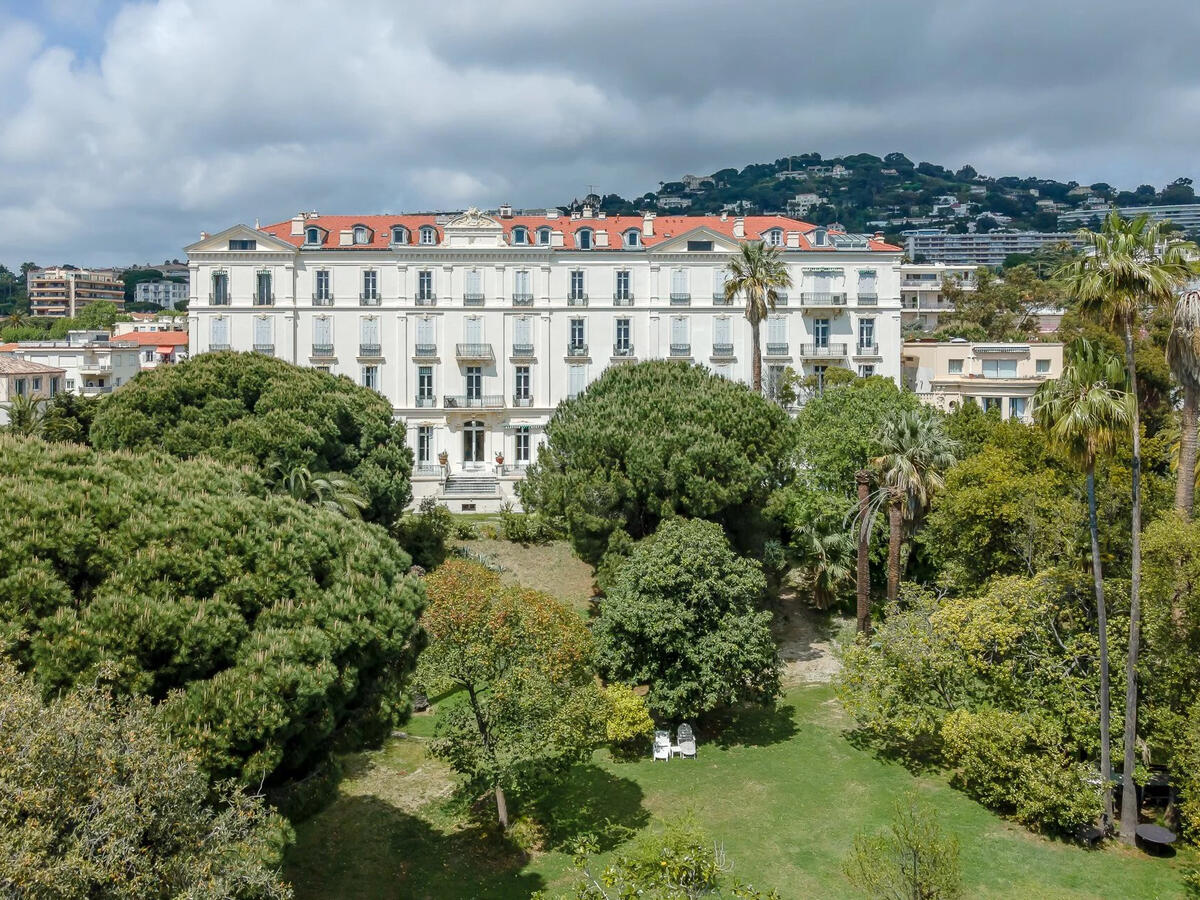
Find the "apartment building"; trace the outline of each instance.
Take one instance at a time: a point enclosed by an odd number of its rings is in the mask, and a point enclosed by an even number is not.
[[[474,210],[455,215],[331,216],[308,213],[259,229],[238,225],[188,246],[193,291],[189,303],[190,351],[252,350],[350,377],[386,396],[406,426],[417,457],[413,492],[484,504],[512,495],[513,484],[533,459],[545,424],[559,402],[580,392],[609,366],[645,359],[674,359],[701,364],[726,377],[750,380],[749,328],[739,303],[724,298],[725,266],[741,242],[760,240],[781,249],[794,285],[762,327],[765,378],[776,381],[787,367],[817,375],[830,366],[900,378],[900,249],[875,236],[849,235],[781,216],[606,216],[584,209],[578,214],[515,215],[504,207],[495,216]]]
[[[1200,203],[1192,204],[1133,206],[1116,207],[1118,212],[1124,218],[1132,218],[1144,214],[1157,221],[1169,221],[1189,232],[1200,228]],[[1058,217],[1059,228],[1071,227],[1075,228],[1086,227],[1096,219],[1102,220],[1109,212],[1109,206],[1089,203],[1085,208],[1060,213]]]
[[[48,400],[63,389],[65,373],[63,369],[0,354],[0,425],[7,425],[9,421],[9,410],[14,398],[27,396],[43,401]]]
[[[188,300],[189,290],[187,283],[165,280],[160,280],[139,282],[135,285],[134,292],[135,301],[139,303],[152,303],[164,309],[174,309],[177,303]]]
[[[140,369],[144,371],[187,359],[188,355],[189,336],[186,331],[172,330],[162,331],[133,331],[122,334],[115,338],[124,343],[137,345]]]
[[[73,317],[88,304],[100,300],[114,303],[119,309],[124,307],[124,286],[118,275],[112,271],[58,267],[30,271],[27,276],[27,286],[31,315],[52,318]]]
[[[140,371],[139,344],[125,340],[110,340],[107,331],[70,331],[66,340],[25,341],[0,345],[0,355],[41,364],[63,370],[63,390],[87,396],[110,393],[133,378]]]
[[[112,334],[117,337],[136,332],[172,332],[177,331],[187,333],[187,319],[182,316],[170,314],[146,313],[130,313],[129,321],[115,322]]]
[[[951,412],[970,400],[986,410],[997,409],[1002,418],[1014,418],[1027,422],[1031,421],[1033,395],[1043,381],[1061,376],[1063,365],[1063,345],[1058,343],[974,343],[959,339],[945,342],[929,341],[906,341],[901,349],[904,386],[917,393],[921,400],[946,412]]]
[[[1000,267],[1010,254],[1033,253],[1041,249],[1065,242],[1078,246],[1082,244],[1071,232],[999,232],[955,234],[922,229],[905,235],[907,253],[910,259],[958,265]]]
[[[917,264],[905,263],[900,266],[901,279],[902,325],[933,331],[938,327],[940,315],[953,310],[953,304],[943,295],[943,286],[951,281],[964,290],[974,290],[976,285],[976,265],[950,265],[942,263]]]

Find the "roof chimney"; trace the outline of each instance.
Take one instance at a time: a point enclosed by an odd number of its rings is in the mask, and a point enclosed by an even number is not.
[[[720,222],[726,222],[728,218],[728,212],[723,210],[720,214]]]
[[[201,240],[205,240],[209,237],[209,233],[205,231],[201,231],[200,234],[200,238]]]
[[[589,219],[593,217],[593,209],[591,205],[585,204],[582,208],[582,217],[585,218],[589,218]]]
[[[745,227],[744,217],[739,216],[734,219],[733,230],[733,235],[735,238],[742,239],[745,237]]]
[[[883,232],[877,230],[874,234],[872,239],[878,241],[882,242],[884,240],[884,236]]]
[[[499,217],[505,219],[512,218],[513,213],[511,205],[508,204],[504,204],[499,207]]]
[[[655,213],[649,212],[644,212],[643,217],[643,221],[642,232],[643,236],[650,237],[654,236],[653,222],[654,224]]]
[[[291,236],[299,236],[303,234],[304,230],[305,215],[302,211],[292,218],[291,223]]]

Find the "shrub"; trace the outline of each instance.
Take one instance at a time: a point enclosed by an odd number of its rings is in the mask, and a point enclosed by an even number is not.
[[[456,538],[460,540],[475,540],[479,538],[479,532],[476,526],[472,521],[463,519],[456,519],[454,522],[454,533]]]
[[[514,512],[510,505],[506,505],[501,511],[501,520],[504,538],[509,541],[526,545],[548,543],[563,536],[564,532],[560,523],[545,515]]]
[[[393,526],[392,532],[396,539],[412,557],[413,563],[427,570],[433,569],[446,558],[446,541],[454,525],[453,514],[430,496],[422,499],[418,511],[404,514]]]
[[[853,851],[843,864],[843,870],[850,882],[867,897],[888,900],[907,898],[914,900],[953,900],[963,895],[957,838],[944,836],[936,821],[932,810],[911,794],[896,803],[893,821],[882,835],[859,834],[855,838]]]
[[[605,696],[608,703],[608,712],[606,722],[606,738],[616,754],[628,757],[640,754],[646,747],[653,736],[654,723],[645,700],[627,685],[615,683],[605,687]]]

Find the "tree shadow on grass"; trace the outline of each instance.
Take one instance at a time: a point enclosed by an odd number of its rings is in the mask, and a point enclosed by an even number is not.
[[[719,747],[726,748],[741,746],[763,747],[788,741],[798,733],[798,726],[795,719],[795,710],[789,706],[774,705],[766,706],[746,707],[707,722],[703,734]]]
[[[938,771],[945,767],[935,747],[916,744],[901,746],[891,746],[883,743],[866,729],[856,727],[842,732],[843,736],[851,746],[870,754],[878,760],[901,765],[915,775],[926,774]]]
[[[467,897],[485,900],[523,900],[546,886],[539,874],[522,872],[529,855],[496,831],[473,824],[451,832],[442,832],[423,820],[372,796],[342,797],[324,811],[297,828],[297,840],[285,860],[285,875],[294,885],[297,900],[350,900],[388,900],[402,898],[414,900],[448,900]]]
[[[565,781],[548,792],[532,804],[534,817],[545,826],[547,848],[571,851],[581,837],[587,835],[593,838],[601,852],[610,850],[647,825],[651,816],[643,806],[643,790],[636,782],[615,775],[593,764],[576,766]]]

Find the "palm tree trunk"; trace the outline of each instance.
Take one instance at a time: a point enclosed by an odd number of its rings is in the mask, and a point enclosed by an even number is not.
[[[1198,407],[1200,407],[1200,385],[1192,383],[1184,384],[1184,397],[1181,412],[1181,430],[1179,460],[1175,501],[1175,509],[1188,519],[1192,516],[1194,502],[1197,444]]]
[[[869,633],[870,627],[868,543],[870,523],[869,518],[869,495],[870,471],[861,470],[855,473],[859,504],[859,523],[857,547],[857,567],[856,571],[857,591],[857,631],[861,634]]]
[[[897,602],[900,577],[900,558],[902,527],[902,512],[899,502],[893,498],[889,503],[888,511],[889,521],[888,583],[888,593],[887,598],[890,605]]]
[[[509,824],[509,818],[505,793],[498,784],[495,788],[495,796],[499,822],[503,830],[507,831]]]
[[[1087,487],[1093,576],[1097,607],[1100,675],[1100,766],[1104,789],[1104,826],[1106,830],[1113,824],[1113,806],[1110,719],[1111,712],[1107,630],[1107,616],[1098,539],[1098,522],[1095,483],[1095,459],[1090,457],[1087,468]]]
[[[1125,316],[1123,324],[1123,334],[1126,362],[1133,399],[1132,434],[1133,449],[1131,469],[1132,479],[1131,564],[1129,643],[1126,670],[1126,703],[1124,725],[1122,788],[1120,828],[1121,841],[1135,846],[1139,811],[1134,777],[1137,718],[1137,665],[1140,637],[1140,590],[1141,568],[1140,534],[1141,526],[1141,465],[1139,404],[1132,329],[1132,316]]]
[[[761,394],[762,392],[762,360],[759,334],[760,324],[757,319],[752,319],[750,323],[752,334],[752,381],[755,392]]]

